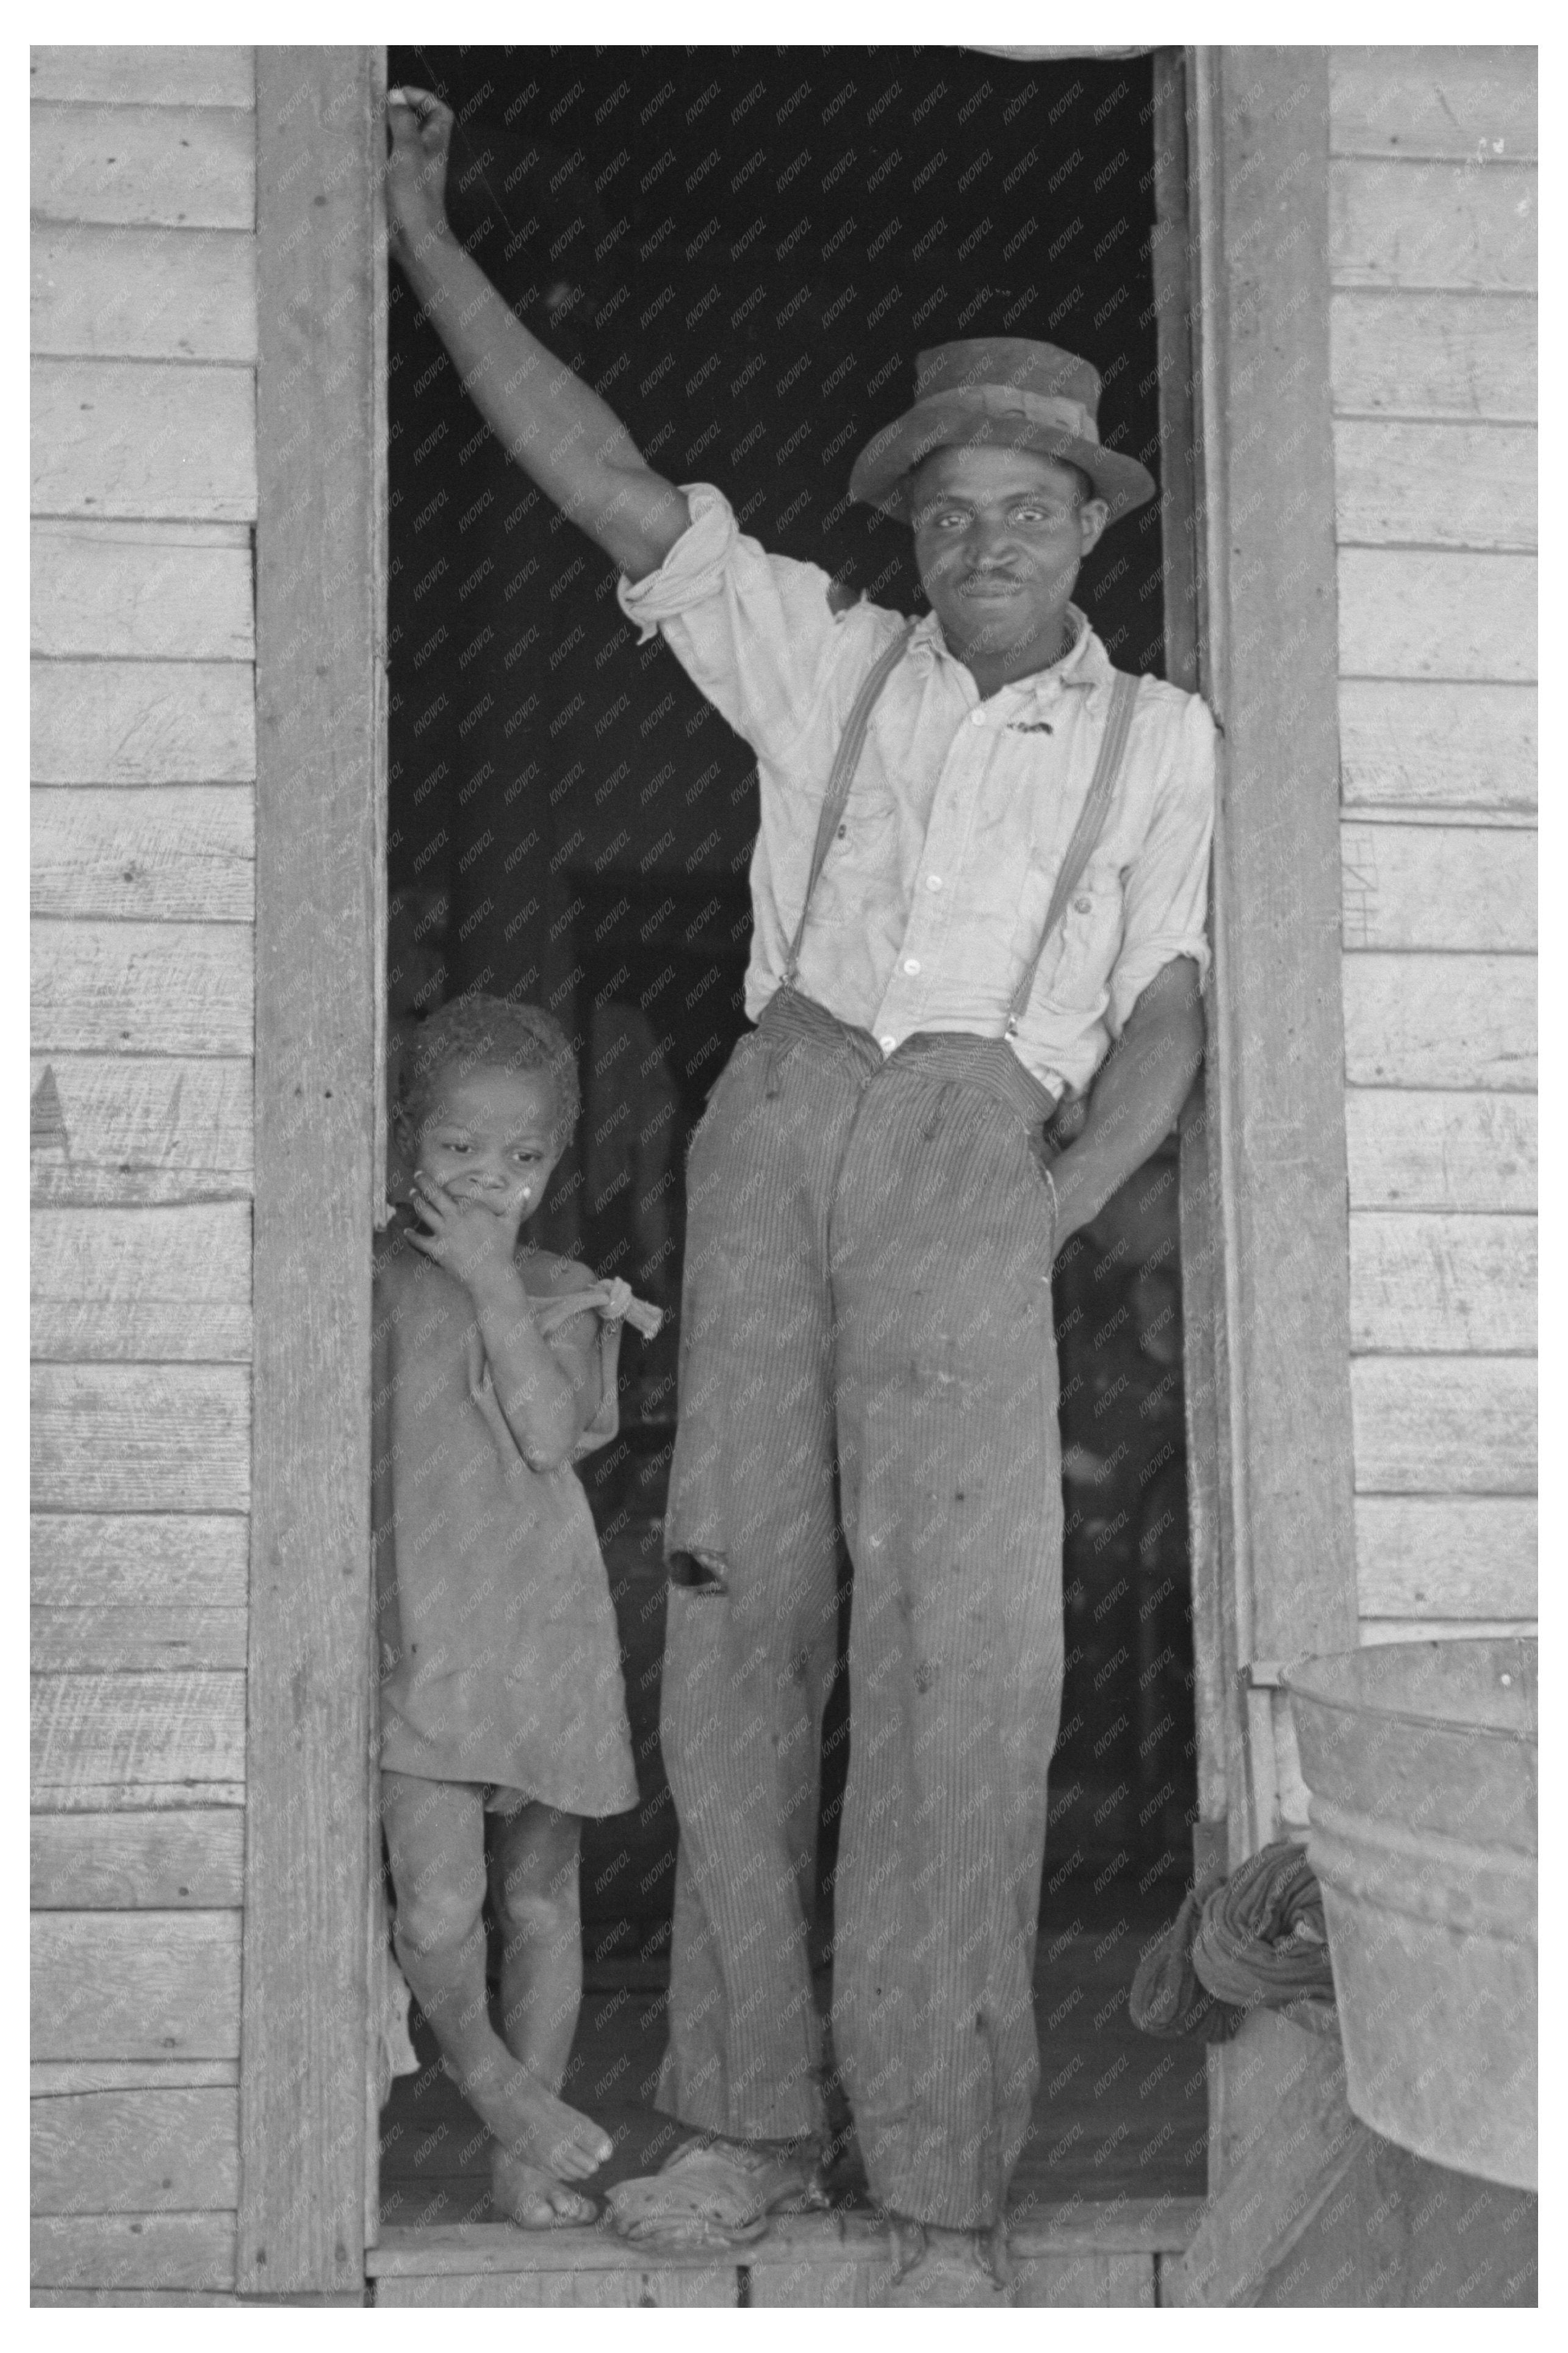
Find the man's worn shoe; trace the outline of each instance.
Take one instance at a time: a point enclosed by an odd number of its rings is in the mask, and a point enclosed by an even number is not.
[[[891,2279],[872,2294],[871,2303],[878,2306],[910,2308],[1009,2308],[1013,2298],[999,2272],[1005,2272],[1005,2248],[998,2255],[994,2232],[931,2227],[900,2218],[889,2231],[895,2266]]]
[[[815,2144],[748,2143],[704,2135],[677,2149],[657,2174],[620,2182],[606,2193],[605,2208],[616,2234],[635,2244],[664,2249],[725,2248],[751,2243],[764,2235],[772,2212],[823,2210],[828,2204],[818,2178]]]

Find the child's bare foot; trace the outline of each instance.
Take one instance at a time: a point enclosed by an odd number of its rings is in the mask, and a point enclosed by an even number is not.
[[[510,2154],[560,2179],[580,2179],[595,2172],[613,2153],[614,2143],[600,2126],[548,2091],[528,2070],[514,2061],[489,2084],[464,2082],[462,2088],[499,2143]]]
[[[498,2145],[491,2151],[492,2200],[498,2214],[522,2228],[537,2230],[591,2224],[597,2220],[598,2209],[595,2201],[512,2151]]]

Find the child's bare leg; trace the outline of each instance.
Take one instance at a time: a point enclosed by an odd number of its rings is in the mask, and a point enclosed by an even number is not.
[[[395,1943],[398,1958],[465,2095],[499,2141],[561,2178],[580,2179],[595,2171],[611,2153],[612,2142],[599,2127],[563,2103],[513,2057],[489,2022],[486,1982],[482,1906],[485,1883],[482,1812],[479,1793],[470,1787],[384,1772],[382,1778],[383,1810],[397,1899]]]
[[[535,1800],[505,1818],[497,1838],[492,1870],[492,1894],[502,1926],[501,2030],[509,2050],[540,2081],[559,2093],[573,2042],[582,1993],[581,1933],[578,1899],[579,1820]],[[516,2152],[498,2149],[492,2163],[492,2191],[498,2209],[524,2227],[546,2227],[595,2220],[594,2204]]]
[[[501,1989],[501,2031],[510,2051],[542,2083],[557,2093],[562,2086],[581,2006],[583,1978],[578,1880],[580,1820],[541,1802],[531,1801],[506,1819],[495,1850],[494,1893],[504,1936]]]

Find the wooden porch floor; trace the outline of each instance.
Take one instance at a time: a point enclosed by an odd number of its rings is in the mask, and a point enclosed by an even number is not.
[[[1166,1900],[1159,1897],[1131,1918],[1091,1903],[1053,1906],[1064,1926],[1042,1936],[1035,1989],[1043,2073],[1033,2132],[1011,2185],[1010,2236],[1020,2304],[1095,2306],[1154,2304],[1160,2260],[1185,2247],[1201,2211],[1206,2175],[1206,2063],[1203,2045],[1161,2044],[1137,2033],[1125,2003],[1139,1949]],[[864,2306],[889,2262],[885,2234],[866,2208],[852,2161],[833,2182],[837,2211],[781,2221],[741,2259],[647,2257],[598,2228],[531,2236],[490,2218],[486,2135],[438,2064],[426,2029],[416,2021],[422,2073],[399,2080],[383,2120],[381,2242],[367,2261],[379,2304]],[[604,1972],[585,2001],[566,2094],[612,2132],[617,2149],[593,2188],[654,2168],[669,2144],[670,2122],[650,2107],[663,2042],[664,1992],[635,1967]]]

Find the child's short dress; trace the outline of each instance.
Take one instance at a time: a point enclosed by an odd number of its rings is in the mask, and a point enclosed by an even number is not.
[[[376,1542],[383,1768],[432,1779],[484,1785],[503,1810],[520,1794],[580,1816],[604,1816],[634,1807],[637,1794],[608,1580],[584,1490],[571,1466],[538,1472],[524,1461],[495,1395],[469,1297],[460,1282],[394,1234],[379,1254],[376,1276],[377,1382]],[[633,1300],[625,1282],[601,1284],[586,1269],[540,1252],[520,1253],[537,1323],[544,1335],[587,1309],[599,1314],[603,1401],[574,1451],[574,1460],[614,1437],[617,1426],[616,1368],[622,1320],[657,1329],[658,1313]]]

